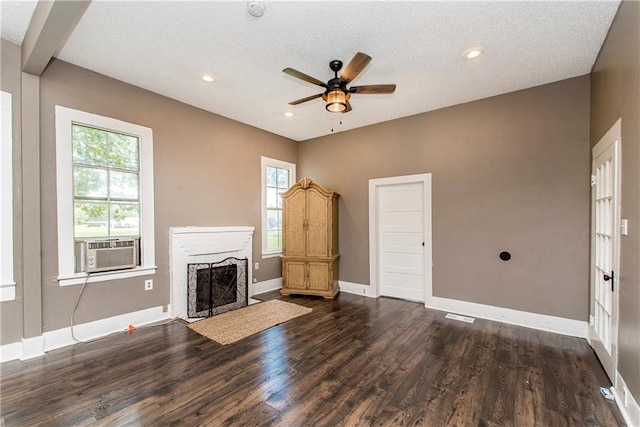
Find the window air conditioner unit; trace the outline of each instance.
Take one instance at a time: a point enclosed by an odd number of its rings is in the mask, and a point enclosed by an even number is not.
[[[84,242],[85,262],[85,268],[87,273],[100,272],[123,269],[133,268],[137,266],[138,250],[138,243],[137,239],[105,239],[99,240],[87,240]]]

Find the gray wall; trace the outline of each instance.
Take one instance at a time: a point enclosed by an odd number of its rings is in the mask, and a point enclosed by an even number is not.
[[[147,276],[124,280],[88,284],[77,312],[76,322],[81,323],[169,303],[169,226],[214,226],[251,225],[255,227],[253,258],[261,263],[260,270],[253,272],[259,281],[281,277],[279,258],[261,260],[261,198],[260,159],[262,155],[292,162],[297,161],[297,143],[275,135],[204,111],[55,59],[41,77],[41,140],[43,328],[45,332],[69,326],[70,315],[80,286],[60,287],[56,281],[57,273],[56,183],[54,107],[59,105],[126,121],[152,128],[154,136],[154,156],[156,259],[158,270],[154,278],[154,290],[145,293],[143,283]]]
[[[595,145],[618,118],[622,117],[622,174],[621,217],[629,219],[629,236],[621,236],[620,249],[619,296],[619,333],[618,352],[619,362],[618,369],[636,400],[640,402],[640,183],[640,3],[633,1],[624,1],[621,5],[593,69],[591,91],[592,100],[591,121],[591,146]]]
[[[21,51],[19,46],[2,39],[0,47],[0,89],[12,94],[13,171],[13,181],[14,255],[14,279],[16,283],[16,300],[0,302],[0,345],[20,341],[23,335],[23,316],[22,257],[18,254],[22,254],[22,212],[21,151],[21,66]]]
[[[584,76],[551,84],[307,141],[299,144],[299,177],[309,176],[324,186],[340,193],[340,280],[369,285],[368,202],[368,179],[422,173],[433,173],[433,289],[436,296],[586,321],[588,314],[589,211],[589,76]],[[508,262],[499,261],[498,254],[503,250],[511,251],[513,258]]]

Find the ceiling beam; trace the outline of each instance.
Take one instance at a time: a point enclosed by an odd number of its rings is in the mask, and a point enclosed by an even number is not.
[[[84,13],[91,0],[39,0],[22,45],[22,70],[27,73],[39,76],[43,73],[50,60],[59,52]]]

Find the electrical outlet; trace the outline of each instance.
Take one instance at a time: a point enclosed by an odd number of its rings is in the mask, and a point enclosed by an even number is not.
[[[600,387],[600,390],[604,398],[608,400],[614,401],[615,399],[614,395],[613,394],[609,388],[604,387]]]
[[[628,408],[629,402],[628,398],[629,394],[627,388],[624,386],[623,385],[622,390],[623,398],[622,398],[624,406]]]
[[[147,279],[149,280],[145,280],[145,291],[153,290],[153,280],[151,279]]]
[[[255,264],[255,270],[259,270],[259,264],[257,261]]]
[[[256,277],[253,278],[253,283],[257,283],[258,281]]]

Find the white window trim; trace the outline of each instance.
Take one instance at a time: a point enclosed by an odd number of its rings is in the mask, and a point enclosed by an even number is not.
[[[291,179],[290,184],[292,185],[297,182],[296,177],[296,164],[287,162],[262,156],[261,159],[261,201],[262,223],[262,258],[268,258],[280,256],[283,251],[267,251],[267,222],[266,193],[266,170],[267,166],[291,170]]]
[[[1,200],[9,205],[9,209],[0,208],[0,275],[0,301],[9,301],[15,299],[15,283],[13,267],[13,171],[12,162],[13,158],[12,151],[13,147],[12,130],[12,94],[3,91],[0,92],[1,114],[1,127],[0,168],[2,172],[0,175],[0,190]]]
[[[58,239],[58,279],[60,286],[77,285],[85,282],[86,273],[75,273],[74,267],[73,180],[72,137],[72,124],[76,123],[137,136],[140,142],[140,218],[141,251],[142,265],[133,269],[93,274],[88,279],[89,283],[154,274],[156,269],[155,261],[153,155],[153,136],[152,129],[123,121],[60,106],[55,107],[56,132],[57,199]]]

